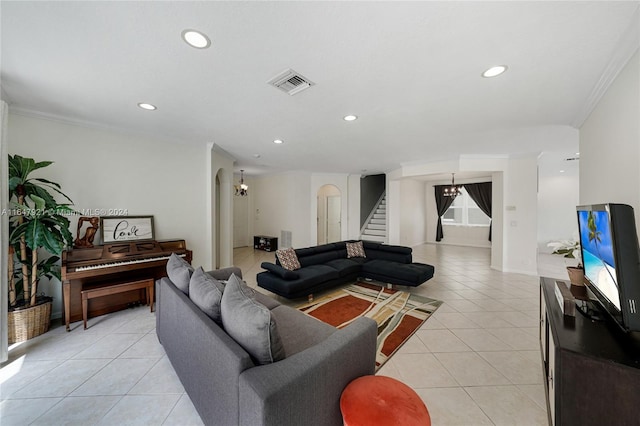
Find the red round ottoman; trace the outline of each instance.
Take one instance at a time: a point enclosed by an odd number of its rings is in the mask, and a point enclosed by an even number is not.
[[[424,403],[414,390],[398,380],[383,376],[363,376],[351,382],[342,393],[340,404],[343,420],[345,426],[394,426],[431,425],[430,415]]]

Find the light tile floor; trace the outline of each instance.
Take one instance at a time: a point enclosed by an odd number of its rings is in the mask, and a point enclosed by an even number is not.
[[[547,425],[547,419],[538,339],[538,277],[498,272],[490,268],[490,251],[486,249],[425,244],[414,248],[414,261],[433,264],[436,268],[436,277],[418,288],[401,288],[445,302],[414,336],[380,369],[379,374],[394,377],[410,385],[426,403],[434,425]],[[10,348],[10,360],[0,369],[0,425],[198,425],[202,424],[155,335],[155,318],[145,306],[90,319],[88,331],[83,330],[80,322],[74,324],[72,332],[66,333],[59,324],[44,335]],[[255,288],[261,261],[273,261],[274,254],[243,248],[234,250],[235,265],[241,267],[247,283]],[[550,256],[538,258],[545,264],[538,269],[546,275],[563,277],[563,265]]]

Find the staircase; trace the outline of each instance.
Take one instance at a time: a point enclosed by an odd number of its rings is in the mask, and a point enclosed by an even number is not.
[[[361,231],[361,239],[367,241],[386,242],[386,195],[383,195],[366,222],[365,225]]]

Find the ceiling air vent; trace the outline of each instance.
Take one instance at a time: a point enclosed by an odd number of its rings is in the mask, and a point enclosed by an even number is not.
[[[270,80],[267,83],[285,92],[290,95],[293,95],[315,84],[292,69],[287,69]]]

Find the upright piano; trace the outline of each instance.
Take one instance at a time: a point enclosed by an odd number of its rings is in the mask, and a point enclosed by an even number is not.
[[[175,253],[191,264],[193,251],[187,250],[185,240],[172,240],[160,241],[145,241],[119,242],[89,248],[77,249],[63,252],[61,274],[63,289],[63,301],[66,330],[69,331],[71,322],[82,320],[82,309],[81,292],[84,288],[94,285],[107,285],[152,278],[157,279],[166,276],[166,264],[171,254]],[[123,309],[131,304],[144,299],[144,290],[140,290],[106,296],[92,301],[88,313],[89,317],[97,316]]]

